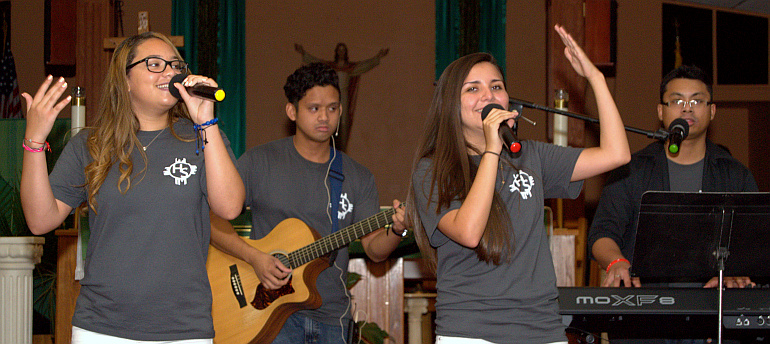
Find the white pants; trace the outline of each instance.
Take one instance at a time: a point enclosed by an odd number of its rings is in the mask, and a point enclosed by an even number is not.
[[[494,343],[481,339],[458,337],[436,336],[435,344],[494,344]],[[568,344],[568,341],[548,343],[549,344]]]
[[[171,341],[140,341],[128,339],[106,335],[86,330],[73,326],[72,331],[72,338],[71,343],[74,344],[212,344],[214,339],[195,339]]]

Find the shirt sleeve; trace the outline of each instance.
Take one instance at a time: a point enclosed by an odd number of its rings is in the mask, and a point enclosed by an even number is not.
[[[85,168],[90,161],[90,155],[87,150],[86,143],[86,139],[88,135],[88,131],[84,130],[73,137],[66,145],[58,159],[49,177],[49,179],[55,199],[63,202],[73,208],[76,208],[87,200],[87,195],[85,183]]]
[[[573,199],[577,197],[582,190],[583,181],[570,182],[578,158],[583,150],[582,148],[566,147],[559,146],[536,141],[527,141],[537,145],[542,161],[543,191],[545,199],[554,198],[566,198]]]
[[[359,190],[361,190],[359,203],[358,207],[354,208],[354,223],[361,221],[379,212],[379,199],[378,192],[374,178],[374,177],[367,169],[363,168],[363,172],[359,172],[365,177],[361,180],[362,184]]]

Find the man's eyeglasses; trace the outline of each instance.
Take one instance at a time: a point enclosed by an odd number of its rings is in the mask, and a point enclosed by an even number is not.
[[[126,67],[126,71],[141,63],[146,63],[146,67],[150,72],[157,73],[161,73],[165,71],[166,67],[170,65],[173,71],[180,73],[187,73],[187,63],[183,61],[177,60],[167,61],[161,58],[155,57],[148,57],[130,64]]]
[[[691,109],[699,108],[703,108],[705,106],[713,103],[707,101],[698,99],[694,99],[687,101],[681,99],[677,99],[662,103],[661,104],[672,108],[682,110],[687,103]]]

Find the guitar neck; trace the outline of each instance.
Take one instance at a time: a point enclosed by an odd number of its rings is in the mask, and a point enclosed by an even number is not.
[[[296,268],[349,244],[353,241],[387,225],[392,223],[392,215],[396,212],[394,208],[390,208],[382,211],[368,218],[335,232],[289,254],[290,264],[292,268]]]

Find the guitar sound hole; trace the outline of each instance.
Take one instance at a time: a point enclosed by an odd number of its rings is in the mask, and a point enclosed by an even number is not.
[[[277,258],[283,265],[289,268],[293,268],[290,263],[289,257],[286,254],[282,253],[272,253],[273,257]]]

